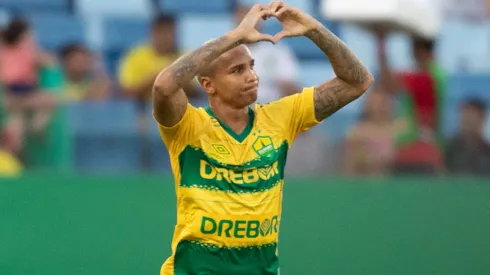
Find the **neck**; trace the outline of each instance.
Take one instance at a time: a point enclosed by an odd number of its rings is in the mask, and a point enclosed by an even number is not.
[[[236,132],[241,133],[245,128],[249,120],[248,107],[239,108],[235,108],[226,104],[217,103],[217,102],[210,101],[210,107],[216,117],[216,118]]]
[[[168,48],[158,47],[155,45],[153,45],[153,49],[156,54],[162,56],[173,54],[174,52],[173,50]]]
[[[418,64],[419,68],[425,71],[431,70],[430,69],[430,67],[433,61],[433,60],[430,56],[419,61]]]

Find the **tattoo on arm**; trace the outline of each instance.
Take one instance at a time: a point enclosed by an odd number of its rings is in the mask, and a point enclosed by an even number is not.
[[[326,54],[332,65],[336,77],[315,87],[314,96],[315,115],[317,120],[321,121],[337,111],[363,94],[373,82],[373,78],[369,71],[347,46],[343,42],[327,29],[323,27],[318,28],[310,31],[305,35],[310,39]]]
[[[350,85],[358,87],[365,87],[368,82],[370,84],[372,77],[368,70],[343,41],[342,41],[327,29],[323,26],[312,30],[305,35],[316,44],[327,56],[331,63],[336,76]]]
[[[171,90],[176,90],[186,86],[203,68],[225,52],[241,44],[240,40],[234,38],[229,35],[224,35],[217,39],[182,57],[168,67],[169,74],[166,76],[169,77],[161,81],[169,81],[172,88]]]
[[[314,100],[315,116],[318,121],[322,121],[323,120],[343,107],[360,96],[360,94],[356,92],[353,92],[353,88],[351,86],[344,84],[346,83],[339,79],[334,79],[322,84],[315,87],[314,94]]]
[[[153,85],[153,95],[154,115],[157,121],[162,125],[169,127],[175,125],[184,115],[187,107],[188,99],[183,89],[187,86],[198,73],[223,53],[243,43],[233,33],[229,33],[215,40],[208,43],[196,50],[180,58],[162,71],[157,77]]]

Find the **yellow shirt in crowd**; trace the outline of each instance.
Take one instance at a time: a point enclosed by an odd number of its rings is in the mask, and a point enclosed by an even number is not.
[[[0,178],[3,177],[12,177],[20,175],[21,171],[22,171],[22,167],[21,163],[10,154],[2,150],[0,150]]]
[[[167,55],[158,55],[150,45],[143,45],[133,49],[126,55],[122,61],[119,73],[119,81],[122,87],[125,88],[133,87],[139,85],[147,80],[150,76],[155,76],[163,69],[169,65],[179,57],[179,54]]]

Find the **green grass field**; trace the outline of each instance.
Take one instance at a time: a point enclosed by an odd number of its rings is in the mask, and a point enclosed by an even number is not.
[[[490,267],[490,181],[442,179],[437,181],[428,179],[402,179],[373,182],[334,179],[328,180],[287,180],[285,187],[284,207],[279,244],[282,275],[365,274],[381,275],[448,274],[488,274]],[[19,180],[0,180],[0,275],[67,275],[158,274],[161,265],[170,252],[170,242],[175,221],[175,201],[172,178],[160,176],[108,176],[104,177],[40,173],[30,174]]]

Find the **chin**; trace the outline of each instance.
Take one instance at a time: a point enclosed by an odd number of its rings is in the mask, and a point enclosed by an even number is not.
[[[250,106],[255,103],[257,99],[257,95],[256,94],[254,95],[243,95],[235,101],[234,100],[233,106],[234,104],[235,108],[245,108]]]
[[[258,97],[257,93],[253,93],[252,95],[251,93],[249,97],[247,97],[247,104],[248,102],[247,106],[249,106],[253,104],[257,101],[257,97]]]

